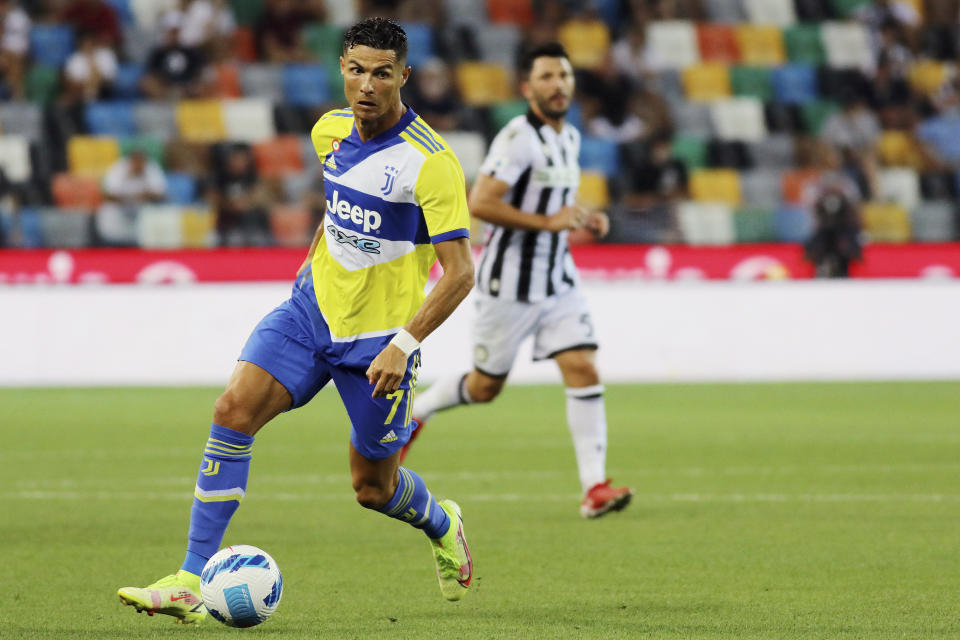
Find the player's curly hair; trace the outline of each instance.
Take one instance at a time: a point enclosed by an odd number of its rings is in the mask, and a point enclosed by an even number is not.
[[[358,45],[367,46],[374,49],[395,51],[397,61],[403,64],[406,60],[408,48],[406,34],[403,28],[392,20],[380,17],[371,17],[360,21],[349,28],[344,35],[343,50],[345,54],[350,48]]]

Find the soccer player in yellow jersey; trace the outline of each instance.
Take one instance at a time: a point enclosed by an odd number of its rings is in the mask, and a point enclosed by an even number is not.
[[[277,414],[304,404],[333,379],[351,420],[350,469],[358,503],[423,530],[432,544],[442,596],[458,601],[470,586],[473,564],[464,537],[459,505],[449,500],[437,501],[417,474],[399,464],[400,449],[410,438],[412,397],[420,361],[419,343],[440,325],[466,296],[473,284],[473,263],[469,247],[465,181],[459,162],[441,137],[400,100],[400,89],[409,78],[406,33],[387,19],[369,18],[347,30],[340,65],[349,108],[327,112],[316,124],[310,134],[323,168],[327,211],[294,284],[291,298],[267,315],[251,334],[225,390],[214,405],[213,422],[197,478],[185,559],[180,571],[144,588],[126,587],[119,590],[120,599],[140,611],[172,615],[181,623],[199,622],[206,615],[199,590],[203,565],[218,549],[227,526],[245,492],[254,434]],[[444,273],[427,297],[423,292],[433,261],[440,261]]]

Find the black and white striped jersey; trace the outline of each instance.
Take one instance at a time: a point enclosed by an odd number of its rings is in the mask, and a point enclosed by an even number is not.
[[[572,126],[566,123],[559,133],[544,123],[531,111],[510,121],[495,137],[479,171],[510,184],[505,200],[524,212],[551,215],[575,201],[580,175],[578,160],[581,134]],[[537,302],[576,286],[579,280],[567,243],[568,231],[554,232],[516,229],[487,224],[485,249],[477,273],[477,288],[485,294],[507,300]]]

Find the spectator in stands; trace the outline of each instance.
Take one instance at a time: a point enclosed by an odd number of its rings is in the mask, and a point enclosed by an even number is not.
[[[147,97],[155,99],[177,99],[203,95],[209,82],[205,74],[206,60],[202,52],[198,49],[187,47],[181,44],[179,36],[183,18],[182,12],[169,12],[163,16],[162,25],[164,32],[164,42],[152,50],[148,56],[146,72],[141,82],[141,89]]]
[[[819,278],[844,278],[849,276],[849,268],[852,261],[860,258],[862,253],[861,231],[859,219],[859,203],[849,191],[841,186],[835,185],[823,189],[814,206],[815,231],[805,245],[805,256],[815,264],[815,275]]]
[[[16,188],[6,175],[2,167],[0,167],[0,248],[7,246],[16,246],[16,242],[14,236],[16,214],[19,207],[19,200]]]
[[[608,55],[603,62],[593,69],[580,71],[577,75],[577,85],[578,97],[581,102],[583,123],[590,135],[617,143],[626,143],[640,139],[645,133],[644,123],[633,111],[634,104],[629,89],[630,79],[618,70]]]
[[[821,131],[821,138],[842,149],[850,150],[859,156],[864,157],[872,155],[881,133],[881,128],[877,117],[867,104],[866,97],[855,91],[849,91],[842,98],[842,108],[828,118]]]
[[[214,180],[208,195],[217,212],[217,227],[221,246],[262,246],[272,243],[267,210],[270,198],[266,185],[260,180],[256,170],[253,154],[248,146],[238,144],[227,149],[222,166],[216,167]]]
[[[27,13],[12,0],[0,0],[0,81],[0,99],[22,99],[24,95],[24,76],[26,65],[26,59],[29,48],[31,21]]]
[[[672,155],[671,137],[667,135],[659,135],[649,141],[649,151],[645,160],[636,166],[630,167],[630,174],[626,182],[627,193],[624,199],[627,206],[634,208],[641,208],[656,205],[674,204],[679,201],[688,198],[688,172],[685,164]]]
[[[200,49],[211,59],[222,59],[230,49],[230,39],[236,28],[236,22],[227,0],[181,0],[182,20],[179,36],[179,43],[188,49]]]
[[[268,62],[283,63],[305,62],[311,58],[302,41],[302,28],[307,22],[323,20],[325,12],[322,2],[318,0],[268,0],[267,6],[256,27],[256,34],[260,57]]]
[[[66,102],[72,104],[110,98],[118,68],[118,62],[114,50],[104,44],[103,35],[93,31],[80,33],[76,50],[67,61],[64,71],[64,95]]]
[[[139,207],[145,204],[163,201],[165,197],[166,181],[162,168],[147,157],[143,150],[136,149],[127,157],[119,159],[108,169],[103,180],[103,193],[105,201],[96,214],[96,229],[102,243],[109,246],[134,246],[137,241],[137,219]]]
[[[874,38],[875,44],[880,42],[880,34],[885,23],[891,20],[900,24],[910,33],[916,28],[920,26],[920,16],[910,2],[902,0],[873,0],[862,5],[854,14],[870,31]]]
[[[86,32],[96,34],[100,43],[104,46],[116,49],[121,44],[122,34],[118,17],[115,9],[104,0],[73,0],[68,2],[60,14],[60,21],[72,25],[77,32]]]
[[[658,65],[655,54],[646,42],[646,27],[633,26],[627,29],[619,39],[615,41],[611,49],[612,62],[619,73],[630,78],[633,88],[636,89],[644,85],[650,75],[656,72]]]
[[[890,17],[881,25],[877,53],[878,60],[883,57],[890,68],[891,72],[895,78],[906,78],[914,61],[914,55],[907,44],[906,35],[902,24]]]
[[[914,121],[914,111],[912,107],[914,96],[911,87],[905,78],[897,74],[894,65],[886,54],[882,53],[878,59],[875,74],[868,86],[869,95],[867,97],[870,106],[877,114],[883,129],[901,129],[910,128]]]
[[[418,66],[416,73],[412,75],[411,80],[404,88],[404,99],[411,108],[436,130],[447,131],[459,128],[459,114],[462,104],[453,82],[450,68],[443,61],[433,58]]]

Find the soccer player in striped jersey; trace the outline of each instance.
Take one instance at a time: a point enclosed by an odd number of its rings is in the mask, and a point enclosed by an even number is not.
[[[168,614],[185,623],[199,622],[205,615],[199,590],[201,570],[220,545],[229,521],[245,494],[254,434],[277,414],[303,405],[333,379],[351,420],[349,463],[357,502],[422,530],[431,542],[442,596],[458,601],[470,586],[473,565],[466,545],[459,505],[449,500],[437,501],[417,474],[399,464],[400,450],[411,435],[412,397],[420,362],[419,343],[441,324],[467,295],[474,281],[464,175],[458,161],[443,139],[401,101],[400,90],[409,76],[406,34],[395,22],[370,17],[347,30],[340,65],[349,108],[327,112],[314,126],[311,136],[323,168],[327,211],[294,284],[291,298],[267,315],[251,333],[225,391],[215,403],[213,421],[196,482],[185,561],[178,572],[144,588],[126,587],[119,590],[120,600],[142,612]],[[428,295],[424,295],[429,269],[438,259],[445,272]]]
[[[578,161],[580,135],[565,119],[574,89],[573,70],[562,46],[553,42],[528,51],[521,64],[522,91],[529,104],[528,114],[512,119],[494,139],[470,194],[470,213],[488,223],[487,243],[477,274],[477,314],[474,339],[474,369],[464,374],[438,381],[416,399],[414,413],[418,433],[436,412],[460,405],[492,401],[501,392],[522,340],[534,336],[534,359],[552,358],[558,364],[566,389],[567,418],[575,449],[583,495],[581,515],[594,518],[627,506],[633,490],[612,487],[605,474],[607,430],[603,392],[594,359],[597,344],[589,312],[567,244],[568,232],[584,227],[602,237],[610,226],[605,212],[588,212],[575,204],[580,172]]]

